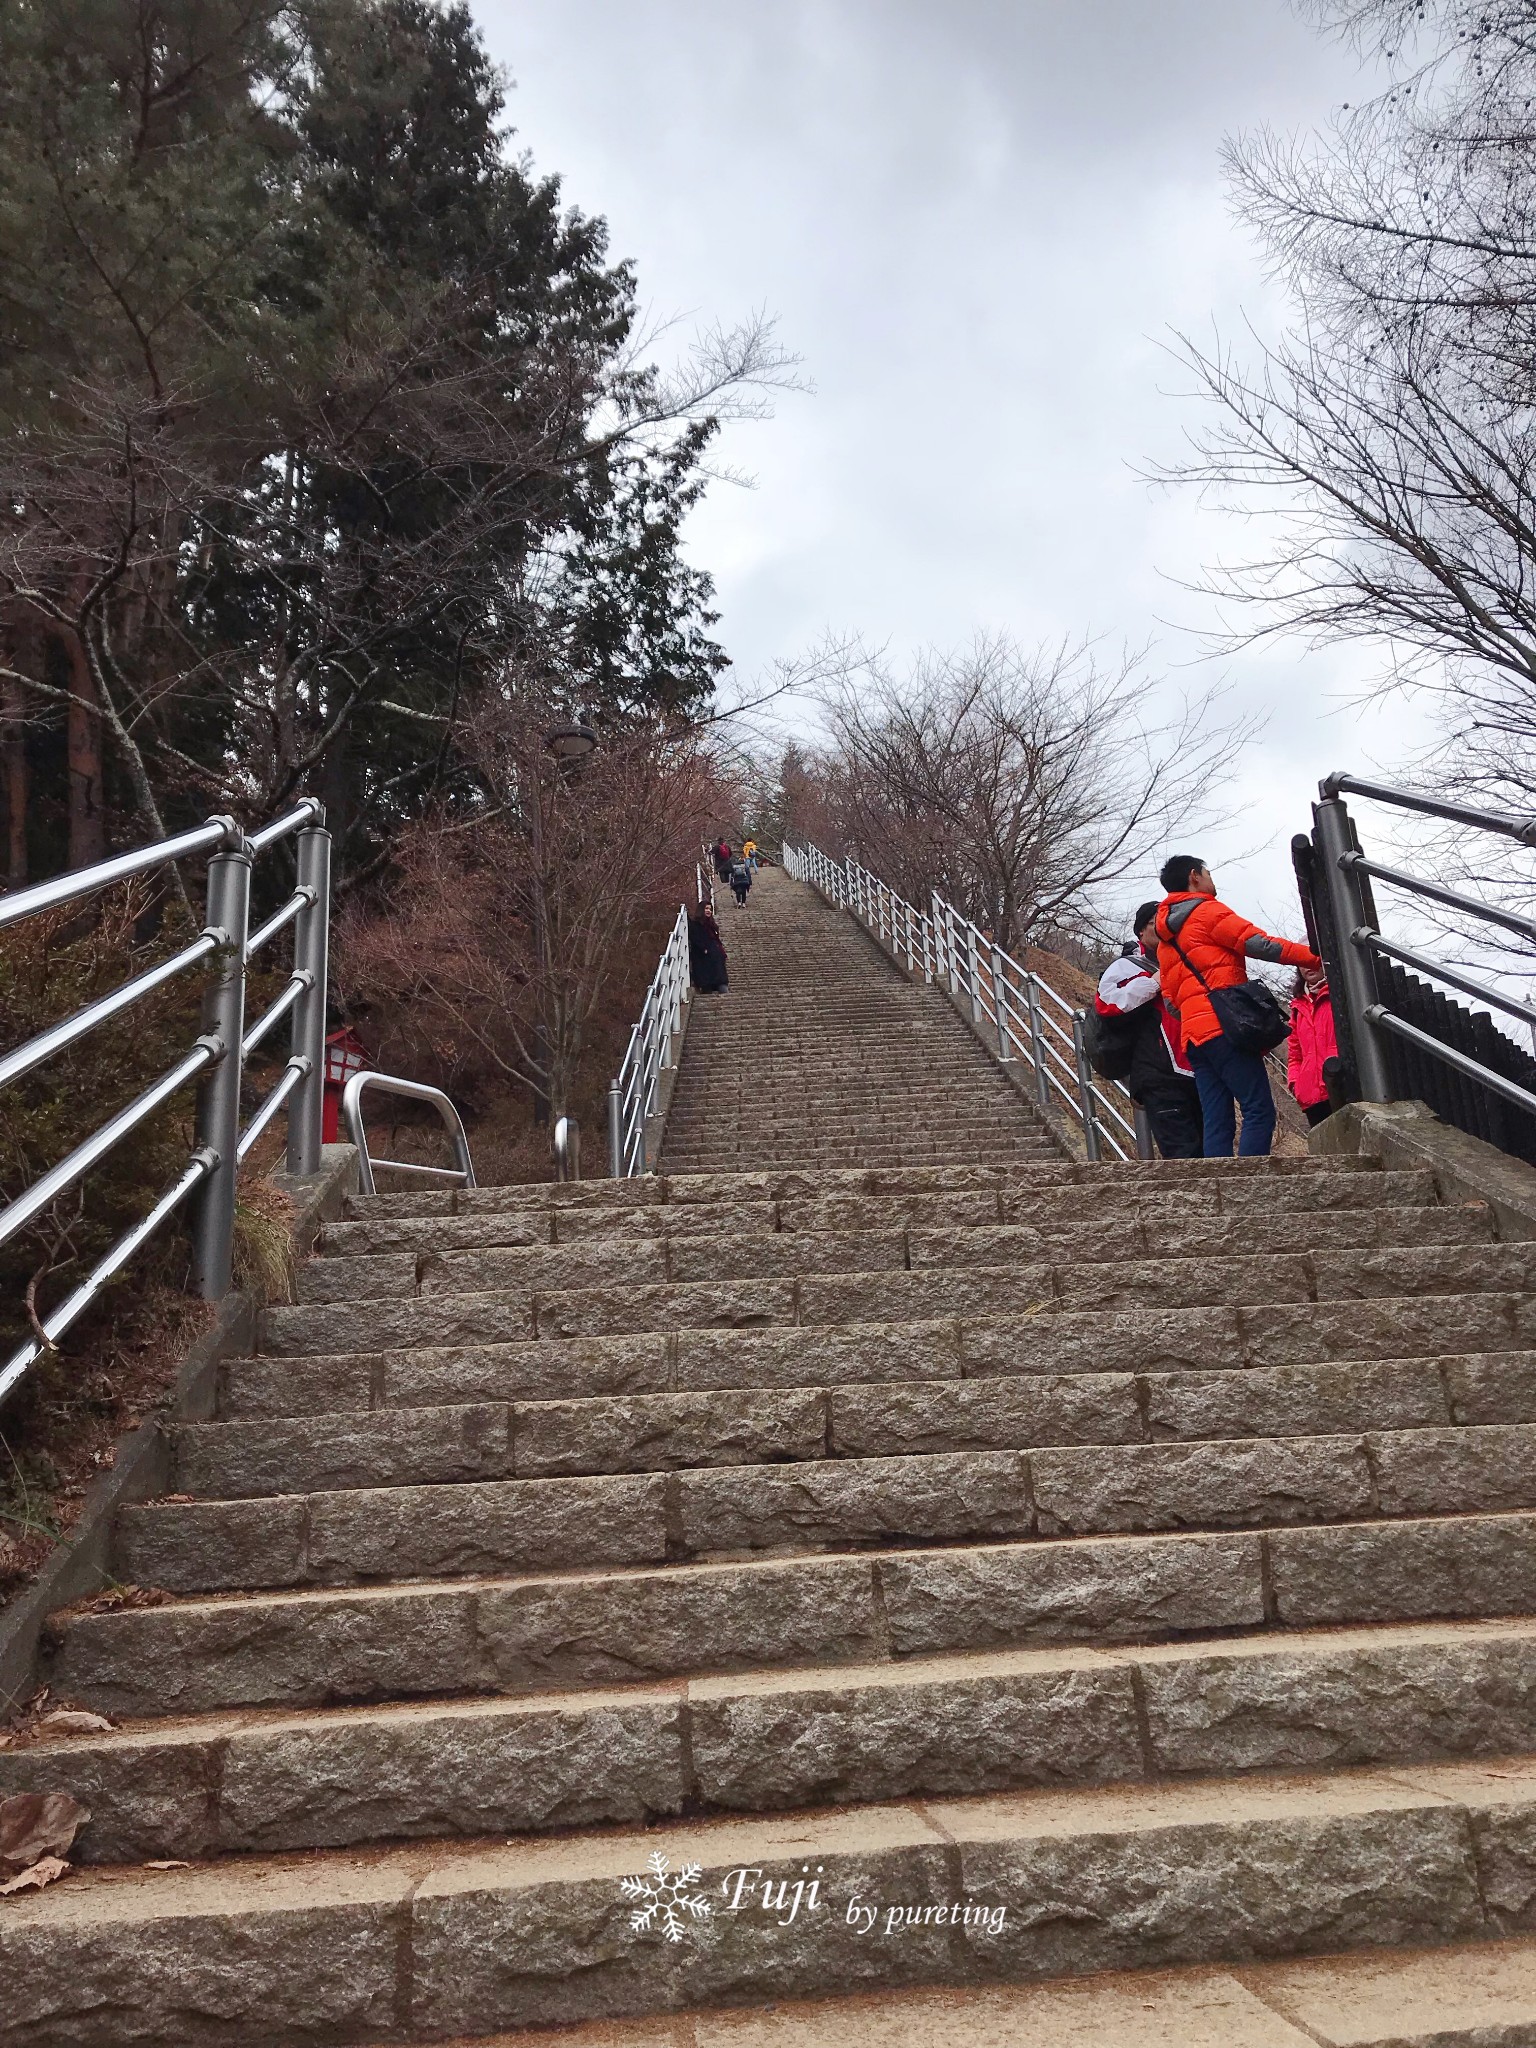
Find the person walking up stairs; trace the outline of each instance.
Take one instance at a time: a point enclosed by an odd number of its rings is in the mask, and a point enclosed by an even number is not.
[[[9,2048],[523,2040],[635,2048],[1174,2041],[1202,2048],[1518,2041],[1536,2037],[1536,1246],[1503,1240],[1488,1206],[1446,1203],[1432,1175],[1347,1158],[1082,1165],[1058,1151],[937,994],[908,983],[847,919],[771,872],[726,997],[693,1018],[661,1174],[629,1180],[355,1197],[249,1355],[226,1366],[216,1420],[173,1427],[174,1489],[117,1516],[113,1595],[52,1619],[47,1697],[114,1722],[0,1746],[0,1798],[66,1792],[89,1810],[63,1882],[0,1899],[0,2043]],[[761,1089],[736,1090],[741,1032],[753,1034]]]

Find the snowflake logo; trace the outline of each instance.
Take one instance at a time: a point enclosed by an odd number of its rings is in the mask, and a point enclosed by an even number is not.
[[[632,1876],[621,1879],[621,1890],[634,1904],[630,1925],[638,1933],[660,1932],[664,1939],[674,1943],[682,1941],[688,1928],[710,1917],[711,1905],[696,1888],[702,1867],[697,1863],[686,1864],[679,1872],[671,1873],[667,1856],[654,1851],[648,1860],[649,1876]]]

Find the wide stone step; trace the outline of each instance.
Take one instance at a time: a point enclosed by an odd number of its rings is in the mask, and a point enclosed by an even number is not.
[[[704,1328],[821,1327],[882,1320],[921,1321],[950,1316],[1050,1315],[1061,1310],[1130,1311],[1143,1302],[1169,1300],[1196,1307],[1388,1302],[1430,1295],[1448,1303],[1486,1293],[1525,1293],[1536,1273],[1536,1244],[1483,1244],[1471,1255],[1460,1245],[1201,1258],[1178,1257],[812,1274],[794,1278],[665,1282],[453,1292],[267,1309],[261,1320],[262,1350],[276,1354],[544,1338],[555,1340]],[[1463,1346],[1481,1342],[1464,1337],[1459,1308],[1449,1328]],[[490,1252],[445,1257],[489,1261],[518,1255]]]
[[[1138,1220],[1194,1226],[1199,1218],[1244,1217],[1251,1230],[1256,1211],[1281,1220],[1300,1213],[1377,1208],[1432,1208],[1440,1200],[1432,1176],[1425,1172],[1383,1172],[1375,1175],[1325,1174],[1273,1180],[1212,1180],[1180,1188],[1121,1181],[1078,1185],[1067,1199],[1059,1187],[1004,1187],[974,1191],[835,1195],[780,1201],[747,1199],[718,1212],[712,1205],[680,1202],[618,1207],[529,1204],[467,1215],[379,1216],[327,1225],[320,1248],[325,1256],[465,1250],[501,1245],[583,1244],[593,1239],[696,1235],[735,1239],[779,1231],[862,1231],[911,1227],[954,1229],[1011,1223],[1045,1229],[1061,1225],[1065,1211],[1078,1226],[1100,1219],[1115,1226]]]
[[[1063,1219],[1058,1207],[1053,1223],[895,1230],[743,1232],[728,1224],[718,1235],[689,1232],[587,1239],[570,1246],[534,1245],[387,1253],[312,1261],[301,1271],[300,1300],[306,1302],[355,1302],[441,1292],[461,1293],[577,1287],[622,1278],[625,1285],[964,1266],[993,1267],[1061,1260],[1079,1264],[1154,1258],[1232,1259],[1253,1248],[1252,1216],[1218,1219],[1163,1213],[1149,1220],[1135,1215],[1082,1222]],[[1278,1214],[1265,1222],[1264,1247],[1269,1253],[1479,1244],[1491,1238],[1491,1213],[1483,1204],[1447,1208],[1366,1209]]]
[[[1536,1354],[1513,1352],[1472,1359],[1365,1361],[1180,1373],[1117,1373],[631,1394],[526,1402],[475,1402],[177,1426],[174,1432],[175,1490],[203,1498],[236,1498],[353,1488],[683,1469],[724,1465],[1080,1445],[1304,1435],[1536,1421]]]
[[[139,1504],[119,1511],[113,1555],[121,1579],[178,1593],[346,1584],[741,1556],[901,1545],[1374,1520],[1478,1510],[1536,1509],[1536,1424],[1514,1424],[1321,1436],[1038,1448],[690,1468],[665,1472],[407,1485],[242,1499]]]
[[[873,2048],[1113,2048],[1414,2048],[1507,2048],[1536,2039],[1536,1940],[1514,1939],[1429,1949],[1365,1949],[1357,1953],[1271,1963],[1104,1975],[1039,1984],[962,1989],[897,1989],[818,2000],[778,2000],[769,2016],[749,2018],[725,2006],[693,2012],[682,2025],[672,2016],[482,2037],[477,2048],[677,2048],[684,2039],[694,2048],[822,2048],[836,2040]],[[899,1915],[887,1932],[884,1913],[875,1924],[892,1943],[905,1933]]]
[[[0,1751],[0,1796],[63,1790],[87,1804],[91,1816],[71,1855],[88,1864],[337,1847],[385,1840],[642,1822],[711,1810],[751,1812],[1202,1774],[1344,1767],[1514,1752],[1530,1746],[1536,1705],[1536,1620],[1308,1632],[1130,1648],[997,1651],[861,1666],[694,1678],[682,1683],[276,1716],[206,1715]]]
[[[1150,1372],[1196,1372],[1354,1360],[1424,1359],[1444,1356],[1452,1339],[1473,1355],[1529,1350],[1536,1342],[1536,1306],[1527,1295],[1492,1294],[1194,1309],[1047,1312],[809,1328],[698,1329],[552,1341],[498,1338],[507,1318],[492,1314],[489,1339],[335,1354],[290,1354],[231,1361],[224,1368],[220,1412],[229,1417],[306,1414],[339,1409],[438,1406],[485,1400],[586,1398],[604,1395],[921,1380]]]
[[[0,2041],[91,2048],[130,2042],[231,2044],[488,2034],[499,2028],[890,1987],[893,1974],[906,1984],[987,1985],[1129,1969],[1482,1941],[1521,1930],[1520,1900],[1531,1887],[1536,1773],[1520,1758],[1375,1770],[1039,1791],[682,1823],[634,1832],[312,1853],[296,1859],[251,1858],[168,1871],[109,1870],[11,1902],[0,1926]],[[711,1912],[681,1914],[680,1941],[666,1940],[656,1919],[635,1927],[636,1883],[650,1872],[673,1876]],[[862,1908],[879,1928],[887,1904],[901,1906],[901,1946],[859,1932]]]
[[[1294,1158],[1078,1163],[1059,1158],[986,1166],[956,1164],[895,1169],[799,1168],[701,1175],[657,1174],[569,1183],[511,1183],[470,1190],[412,1190],[348,1198],[348,1214],[355,1217],[482,1214],[525,1208],[645,1207],[667,1203],[707,1203],[966,1191],[1006,1188],[1027,1183],[1035,1187],[1136,1185],[1184,1187],[1196,1182],[1254,1180],[1269,1183],[1313,1176],[1380,1176],[1380,1161],[1362,1156],[1309,1156]]]

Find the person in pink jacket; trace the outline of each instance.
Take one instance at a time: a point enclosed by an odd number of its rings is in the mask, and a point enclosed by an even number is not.
[[[1338,1054],[1330,991],[1323,969],[1299,971],[1293,993],[1288,1054],[1288,1083],[1310,1126],[1318,1124],[1331,1113],[1323,1071],[1324,1062]]]

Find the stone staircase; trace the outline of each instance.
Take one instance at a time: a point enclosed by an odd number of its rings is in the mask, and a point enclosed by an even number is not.
[[[843,913],[776,869],[764,869],[741,910],[723,890],[718,913],[728,951],[730,990],[725,996],[694,1001],[685,1056],[668,1116],[661,1165],[669,1173],[729,1171],[770,1166],[888,1166],[1058,1157],[1058,1146],[939,990],[913,982]]]
[[[259,1354],[227,1365],[218,1420],[176,1429],[176,1493],[120,1513],[116,1568],[126,1593],[55,1618],[49,1696],[114,1717],[113,1731],[0,1748],[0,1792],[67,1790],[91,1808],[66,1882],[0,1902],[0,2044],[356,2044],[511,2037],[581,2048],[823,2048],[826,2043],[1185,2048],[1494,2048],[1536,2040],[1536,1245],[1499,1242],[1486,1207],[1444,1202],[1432,1176],[1350,1159],[1086,1166],[1050,1153],[1010,1093],[1007,1154],[945,1163],[771,1164],[607,1182],[358,1198],[301,1276],[301,1301],[266,1312]],[[886,997],[874,980],[818,1052],[812,1014],[753,1017],[746,965],[728,998],[692,1023],[677,1106],[699,1101],[747,1028],[775,1073],[859,1052],[877,1093],[917,1041],[936,1060],[948,1021],[887,968],[902,1033],[861,1029]],[[857,990],[879,957],[777,877],[726,935],[791,988],[797,919],[819,987]],[[786,1090],[781,1130],[713,1114],[751,1152],[825,1131]]]

